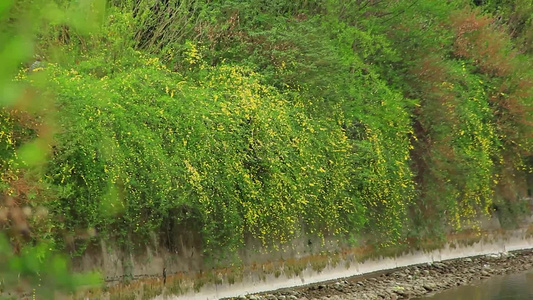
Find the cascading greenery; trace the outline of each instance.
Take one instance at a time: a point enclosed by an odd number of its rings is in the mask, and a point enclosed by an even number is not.
[[[190,62],[204,65],[198,67],[205,72],[186,78],[169,70],[155,58],[137,53],[134,65],[120,66],[122,72],[99,78],[91,74],[91,64],[81,64],[77,71],[67,70],[55,65],[48,65],[49,76],[56,79],[57,88],[62,88],[57,100],[59,127],[69,129],[58,132],[57,139],[69,142],[57,144],[54,150],[54,160],[49,170],[49,179],[59,188],[60,194],[54,205],[56,213],[64,217],[66,228],[78,226],[97,228],[99,232],[118,231],[125,237],[134,233],[145,234],[158,230],[164,218],[177,208],[184,208],[201,222],[207,250],[242,245],[245,231],[267,244],[271,244],[273,236],[283,243],[301,233],[302,222],[308,231],[316,233],[350,233],[347,229],[360,227],[363,222],[364,208],[360,197],[350,197],[350,144],[344,131],[332,121],[309,118],[299,99],[291,99],[261,82],[261,76],[244,67],[228,65],[209,67],[201,61],[191,45]],[[101,218],[108,211],[116,213],[117,218]]]
[[[510,18],[508,26],[462,0],[437,3],[433,1],[248,1],[96,1],[91,4],[65,0],[48,3],[47,8],[55,21],[38,28],[37,51],[44,59],[37,69],[23,70],[16,80],[45,97],[54,97],[54,136],[50,146],[50,159],[34,183],[47,191],[46,205],[54,216],[48,230],[58,237],[74,229],[94,228],[101,239],[112,236],[130,244],[132,239],[167,230],[168,223],[190,225],[201,234],[206,253],[234,252],[252,238],[274,248],[304,234],[341,239],[362,239],[388,246],[412,235],[420,237],[475,226],[478,216],[489,213],[494,200],[512,202],[522,195],[532,146],[532,59],[526,44],[532,31],[531,21],[510,5],[499,12],[491,1],[481,9]],[[13,177],[15,154],[21,144],[41,134],[25,125],[13,106],[0,110],[1,190],[15,197],[27,197]],[[72,14],[82,18],[86,13],[97,26],[88,31],[75,22],[67,22]],[[15,24],[16,14],[30,2],[18,3],[6,25]],[[508,28],[519,30],[514,38],[506,36]],[[532,7],[520,2],[524,10]]]

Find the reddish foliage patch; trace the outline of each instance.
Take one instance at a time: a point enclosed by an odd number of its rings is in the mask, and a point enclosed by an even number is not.
[[[456,35],[456,39],[454,45],[454,52],[457,56],[470,59],[480,68],[482,72],[497,76],[506,76],[510,74],[512,67],[512,58],[516,56],[515,52],[510,50],[510,39],[504,30],[495,26],[492,18],[479,14],[475,11],[471,10],[463,10],[452,15],[452,26]]]

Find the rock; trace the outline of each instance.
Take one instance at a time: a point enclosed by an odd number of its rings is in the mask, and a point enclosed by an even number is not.
[[[408,291],[403,287],[401,286],[397,286],[387,291],[392,292],[404,297],[408,297],[409,295],[409,291]]]
[[[36,69],[44,67],[43,63],[39,60],[35,60],[37,61],[34,61],[31,65],[29,69],[29,72],[33,72]]]
[[[349,282],[341,278],[331,283],[320,283],[306,288],[290,290],[279,292],[270,292],[277,298],[267,298],[265,294],[255,296],[250,294],[246,299],[253,300],[279,299],[290,300],[309,300],[376,299],[390,299],[394,300],[421,297],[430,293],[434,293],[445,289],[467,284],[476,280],[507,272],[517,273],[532,265],[533,259],[533,251],[529,253],[519,253],[514,259],[502,259],[512,255],[505,252],[486,256],[461,258],[457,260],[431,263],[427,266],[421,265],[398,269],[394,271],[386,272],[379,276],[364,279],[356,278]]]
[[[487,254],[485,257],[485,258],[490,259],[498,259],[500,258],[500,254],[492,253],[494,254]]]
[[[397,290],[398,291],[393,291],[400,296],[401,296],[405,298],[410,298],[411,296],[411,292],[407,291]]]
[[[440,269],[446,268],[446,265],[442,263],[434,263],[433,266]]]
[[[341,288],[347,285],[343,282],[335,282],[334,285],[335,285],[337,289],[343,289]]]

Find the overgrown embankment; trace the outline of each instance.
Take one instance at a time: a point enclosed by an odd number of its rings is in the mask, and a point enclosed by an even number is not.
[[[236,251],[251,242],[274,249],[304,235],[351,245],[367,243],[386,247],[414,238],[443,237],[446,232],[476,227],[478,218],[497,210],[505,225],[512,227],[517,215],[530,209],[519,199],[526,197],[532,169],[533,97],[531,2],[523,1],[475,6],[469,1],[274,1],[60,1],[20,1],[0,10],[3,50],[17,55],[3,59],[7,81],[1,83],[6,92],[0,112],[0,186],[6,208],[27,210],[16,221],[11,215],[0,218],[0,225],[10,231],[11,241],[17,247],[30,241],[53,240],[55,248],[81,254],[89,243],[102,239],[118,240],[124,249],[135,252],[147,240],[154,240],[172,250],[180,246],[173,237],[185,231],[198,233],[200,249],[217,264],[238,263]],[[32,16],[40,20],[25,28],[20,24]],[[31,60],[33,49],[39,56],[38,61]]]

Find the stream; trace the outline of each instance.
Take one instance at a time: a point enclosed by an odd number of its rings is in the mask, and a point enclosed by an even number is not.
[[[436,294],[428,297],[416,298],[416,300],[448,300],[452,299],[457,300],[501,300],[505,299],[522,300],[529,300],[533,299],[533,270],[529,270],[529,271],[521,273],[494,277],[474,285],[468,285],[459,287]]]

